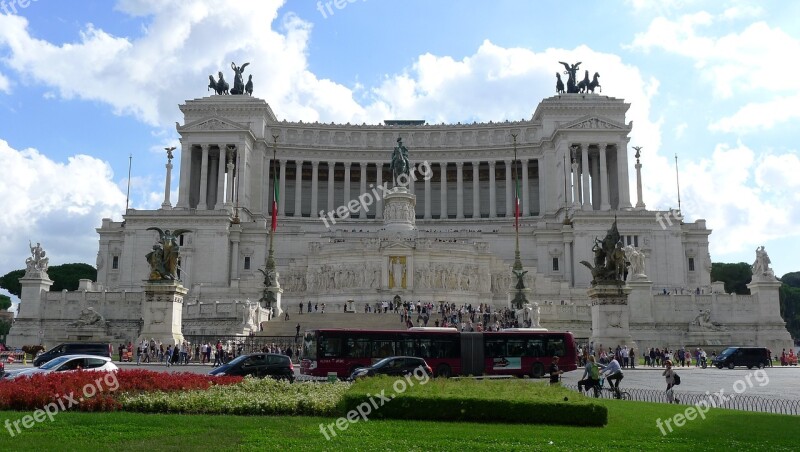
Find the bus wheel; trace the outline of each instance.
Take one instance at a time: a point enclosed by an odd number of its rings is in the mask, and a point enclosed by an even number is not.
[[[543,364],[539,363],[534,363],[532,367],[531,373],[531,377],[534,378],[541,378],[544,376],[544,372],[545,372]]]
[[[436,377],[440,377],[449,378],[451,375],[451,369],[449,365],[445,364],[441,364],[437,367],[436,372]]]

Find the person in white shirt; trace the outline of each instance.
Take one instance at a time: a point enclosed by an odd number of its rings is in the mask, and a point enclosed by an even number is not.
[[[601,374],[606,375],[606,379],[608,380],[609,384],[615,391],[619,391],[619,383],[623,376],[619,362],[612,356],[610,361],[606,366],[602,366],[602,370]]]

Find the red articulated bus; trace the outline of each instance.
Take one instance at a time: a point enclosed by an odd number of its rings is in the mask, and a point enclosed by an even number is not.
[[[368,330],[324,329],[307,331],[303,338],[300,374],[323,378],[334,372],[339,378],[348,378],[356,368],[368,366],[381,359],[390,356],[412,356],[424,358],[434,371],[434,375],[445,377],[460,375],[505,375],[543,377],[554,355],[560,356],[559,368],[565,372],[577,369],[577,354],[573,334],[568,332],[553,332],[542,329],[508,329],[496,332],[459,332],[454,328],[413,328],[406,330]]]

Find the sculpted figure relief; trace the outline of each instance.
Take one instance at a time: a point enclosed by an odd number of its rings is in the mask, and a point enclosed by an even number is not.
[[[751,267],[754,282],[755,281],[772,281],[776,280],[774,272],[770,267],[770,259],[763,245],[756,249],[756,259],[754,263]]]
[[[82,310],[80,317],[74,322],[70,323],[69,326],[76,327],[82,327],[96,325],[104,323],[104,318],[100,314],[95,311],[93,307],[89,307]]]

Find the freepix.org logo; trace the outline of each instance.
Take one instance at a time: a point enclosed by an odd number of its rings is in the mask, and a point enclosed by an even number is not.
[[[381,185],[375,186],[374,184],[370,184],[371,191],[366,192],[333,210],[327,212],[320,210],[319,215],[326,228],[330,228],[330,224],[336,224],[337,220],[344,220],[363,209],[365,212],[369,212],[370,206],[381,200],[387,195],[392,193],[393,189],[388,189],[388,182],[385,182]],[[407,187],[411,181],[424,180],[430,180],[433,175],[433,171],[429,162],[425,161],[413,167],[409,174],[400,174],[397,178],[397,187]]]

